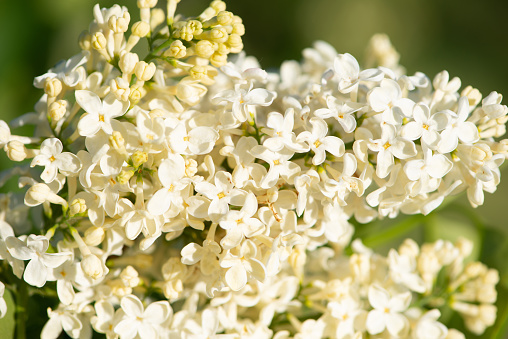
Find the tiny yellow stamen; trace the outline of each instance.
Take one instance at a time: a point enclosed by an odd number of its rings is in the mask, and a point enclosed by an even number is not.
[[[274,165],[279,165],[280,163],[280,161],[279,160],[275,160],[273,161]]]
[[[317,148],[322,144],[319,140],[316,140],[314,143],[314,147]]]
[[[391,145],[389,142],[386,142],[383,146],[385,150],[389,148]]]
[[[219,192],[221,193],[217,194],[218,198],[221,199],[225,197],[226,196],[223,192]]]
[[[189,136],[187,136],[182,139],[185,141],[189,141],[190,137],[189,139]]]
[[[427,130],[429,129],[429,126],[427,124],[423,124],[422,127]]]
[[[169,192],[172,192],[174,190],[174,186],[172,183],[168,189]]]
[[[104,122],[105,120],[104,119],[104,115],[100,114],[99,115],[99,121]]]
[[[53,162],[57,159],[53,156],[51,156],[50,161]]]

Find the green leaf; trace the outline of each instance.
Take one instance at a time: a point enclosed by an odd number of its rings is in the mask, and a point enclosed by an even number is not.
[[[476,260],[479,258],[482,245],[482,235],[479,231],[477,226],[472,223],[467,217],[454,214],[443,213],[434,215],[427,220],[425,230],[425,242],[431,242],[439,239],[448,240],[454,243],[460,237],[469,239],[474,245],[473,251],[470,257],[471,260]]]
[[[3,297],[7,305],[7,311],[4,317],[0,319],[0,329],[1,337],[6,339],[10,338],[14,338],[15,324],[15,315],[16,305],[14,299],[10,290],[6,289]]]

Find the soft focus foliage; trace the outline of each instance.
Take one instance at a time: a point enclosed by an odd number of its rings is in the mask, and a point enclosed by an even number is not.
[[[361,338],[365,336],[384,338],[462,338],[462,332],[480,335],[495,323],[498,311],[496,287],[501,280],[500,294],[506,293],[500,273],[477,260],[484,259],[505,274],[496,256],[489,253],[492,233],[469,209],[464,211],[471,221],[454,228],[442,217],[460,207],[448,198],[464,191],[472,208],[485,203],[484,193],[496,192],[508,146],[504,137],[508,111],[497,91],[484,96],[444,70],[431,79],[421,72],[410,74],[399,64],[399,55],[386,35],[374,34],[367,47],[363,68],[352,54],[341,54],[322,40],[304,49],[302,62],[284,61],[279,69],[266,72],[255,57],[243,53],[244,21],[221,1],[213,1],[193,17],[182,16],[178,0],[157,5],[157,0],[137,0],[138,12],[116,5],[109,8],[93,7],[93,20],[79,38],[80,52],[34,79],[33,84],[44,92],[32,112],[0,124],[0,143],[9,159],[20,164],[2,171],[0,181],[9,191],[1,197],[0,251],[3,267],[0,294],[0,318],[11,313],[10,292],[3,298],[6,287],[16,295],[18,336],[25,331],[26,307],[37,294],[51,297],[45,325],[27,324],[41,331],[41,338],[55,338],[64,332],[72,338],[90,338],[93,330],[110,338],[241,338]],[[425,242],[420,245],[409,239],[382,254],[368,247],[381,244],[389,248],[408,231],[423,228]],[[501,337],[507,308],[501,303],[501,317],[492,334]],[[402,213],[414,216],[392,221]]]

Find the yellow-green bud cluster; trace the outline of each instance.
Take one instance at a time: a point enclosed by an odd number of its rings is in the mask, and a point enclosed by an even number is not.
[[[173,24],[173,31],[170,38],[176,39],[164,53],[164,56],[180,59],[195,56],[208,60],[214,67],[219,67],[225,64],[229,53],[239,53],[243,48],[242,36],[244,35],[245,29],[241,18],[228,11],[225,10],[226,6],[223,1],[213,1],[207,9],[196,19],[194,18],[185,20],[177,21]]]

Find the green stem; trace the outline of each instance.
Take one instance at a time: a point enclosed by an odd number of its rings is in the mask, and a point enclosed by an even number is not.
[[[385,243],[391,240],[393,240],[408,232],[414,228],[421,225],[421,221],[425,218],[421,215],[415,215],[405,219],[386,229],[376,233],[375,235],[361,239],[364,245],[371,248],[376,247]]]
[[[145,62],[147,62],[157,57],[159,52],[168,47],[169,47],[174,40],[170,38],[169,39],[157,47],[153,49],[154,50],[145,57]]]
[[[27,314],[28,292],[28,285],[23,281],[19,281],[18,288],[16,296],[16,339],[26,339],[26,322]]]
[[[496,326],[493,330],[491,338],[495,339],[501,339],[506,338],[506,334],[508,326],[508,305],[503,311],[503,313],[498,317]]]

